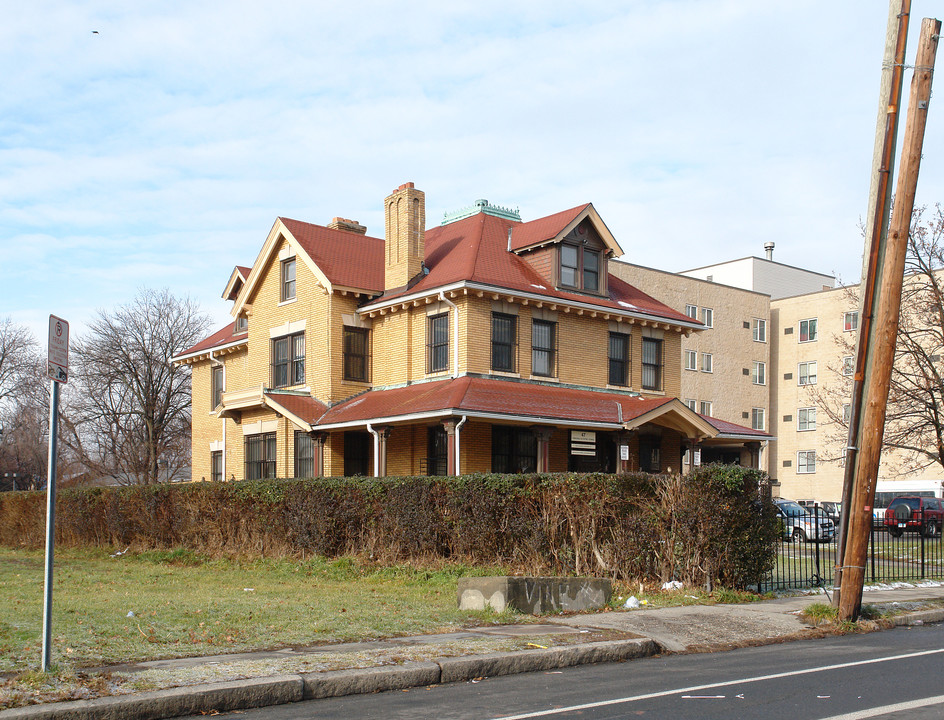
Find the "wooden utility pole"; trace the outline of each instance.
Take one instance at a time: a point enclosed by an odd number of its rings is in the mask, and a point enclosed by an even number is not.
[[[856,619],[860,613],[866,561],[872,525],[872,508],[881,453],[888,395],[896,347],[905,261],[926,124],[928,106],[941,22],[937,20],[923,19],[910,95],[896,196],[881,269],[881,279],[875,291],[872,341],[862,335],[858,354],[864,357],[865,375],[863,389],[861,430],[858,437],[852,501],[847,513],[849,522],[843,556],[838,617],[843,620]]]
[[[847,538],[849,511],[852,506],[854,475],[860,428],[862,388],[865,372],[865,355],[862,344],[871,336],[875,285],[879,263],[879,258],[884,252],[892,195],[892,183],[900,110],[911,0],[890,0],[887,26],[871,177],[859,306],[859,324],[857,348],[850,405],[848,438],[845,458],[843,490],[834,579],[835,592],[832,602],[838,606],[842,577],[842,559]]]

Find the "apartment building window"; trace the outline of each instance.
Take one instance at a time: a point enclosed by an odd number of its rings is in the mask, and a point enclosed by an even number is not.
[[[752,426],[752,430],[765,431],[765,408],[752,408],[751,416]]]
[[[798,451],[797,456],[797,473],[815,473],[816,469],[816,455],[814,450],[809,450],[805,451]]]
[[[798,385],[802,386],[807,385],[815,385],[817,382],[817,361],[812,361],[810,362],[803,362],[798,364]]]
[[[843,424],[848,425],[851,419],[851,404],[842,404],[842,412]]]
[[[817,340],[817,318],[801,320],[799,324],[799,342],[812,342]]]
[[[598,292],[601,260],[600,253],[582,246],[563,244],[560,247],[560,285],[568,287],[582,289],[593,292]]]
[[[314,476],[314,442],[310,434],[304,431],[295,431],[294,436],[294,478],[309,478]]]
[[[696,305],[687,304],[685,310],[685,314],[689,317],[693,319],[697,319],[698,315],[698,309]]]
[[[754,361],[752,371],[752,382],[756,385],[766,385],[766,363],[761,361]]]
[[[280,301],[283,302],[296,298],[296,258],[290,258],[281,262],[281,286]]]
[[[517,316],[500,313],[492,313],[491,367],[493,371],[516,372],[517,342]]]
[[[216,482],[221,482],[223,478],[223,455],[222,451],[213,451],[210,453],[211,457],[211,481]]]
[[[693,412],[697,412],[697,400],[693,399],[686,399],[685,403]]]
[[[556,376],[556,322],[541,320],[532,320],[532,375],[551,377]]]
[[[844,356],[842,360],[842,372],[844,376],[849,376],[853,375],[855,365],[853,356]]]
[[[305,336],[303,332],[273,339],[272,344],[272,387],[279,388],[294,385],[305,384]]]
[[[224,390],[224,368],[221,366],[213,366],[211,370],[211,411],[217,408],[221,405],[222,397]]]
[[[697,370],[697,352],[693,350],[685,350],[685,369],[695,371]]]
[[[433,373],[447,370],[449,362],[449,347],[448,314],[444,313],[429,317],[427,327],[427,373]]]
[[[712,402],[708,401],[701,401],[699,404],[699,414],[704,415],[711,416],[712,412]]]
[[[276,477],[276,433],[265,433],[246,436],[244,446],[245,468],[245,478],[249,480]]]
[[[767,335],[767,322],[765,319],[755,318],[752,321],[752,329],[753,341],[758,342],[765,343]]]
[[[701,370],[703,372],[709,373],[713,372],[713,355],[709,353],[702,353],[702,357]]]
[[[797,431],[811,431],[816,429],[816,416],[817,410],[814,406],[809,408],[799,408],[797,414]]]
[[[701,318],[702,322],[706,327],[711,328],[713,327],[713,309],[704,307],[701,310]]]
[[[858,311],[848,311],[844,313],[843,328],[845,332],[849,332],[857,330],[858,324]]]
[[[630,350],[630,335],[623,333],[609,332],[609,366],[608,381],[610,385],[623,386],[629,386]]]
[[[345,380],[365,382],[369,381],[369,330],[365,328],[360,328],[345,326],[343,330],[343,376]]]
[[[663,363],[662,340],[653,338],[642,338],[642,388],[648,390],[661,390],[663,380],[662,375]]]

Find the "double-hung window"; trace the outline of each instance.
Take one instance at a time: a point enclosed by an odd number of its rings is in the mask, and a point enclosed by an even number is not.
[[[216,482],[221,482],[223,478],[223,472],[222,468],[223,464],[223,455],[222,451],[213,451],[210,453],[211,457],[211,481]]]
[[[713,355],[710,353],[702,353],[702,360],[701,371],[707,373],[713,373]]]
[[[308,432],[296,430],[294,434],[294,478],[309,478],[314,476],[314,442],[311,436]]]
[[[712,401],[700,401],[699,406],[699,414],[709,416],[711,416],[712,410]]]
[[[815,473],[816,469],[816,455],[814,450],[809,450],[807,451],[798,451],[797,456],[797,473]]]
[[[285,302],[296,298],[296,262],[295,257],[281,261],[281,282],[280,301]]]
[[[304,384],[305,380],[305,334],[302,332],[273,339],[272,344],[272,387],[278,388]]]
[[[817,340],[817,318],[801,320],[799,324],[799,342],[813,342]]]
[[[360,328],[345,326],[343,332],[343,371],[345,380],[364,382],[369,382],[369,330],[365,328]]]
[[[609,361],[608,384],[618,386],[629,386],[630,353],[630,335],[623,333],[609,332]]]
[[[756,385],[766,385],[766,363],[761,361],[753,361],[752,378],[752,382]]]
[[[752,417],[752,429],[760,431],[765,431],[765,408],[752,408],[751,419]]]
[[[556,377],[556,322],[541,320],[532,320],[532,374],[537,376]]]
[[[221,403],[224,390],[224,368],[221,366],[215,366],[211,368],[211,411],[219,407]]]
[[[810,362],[803,362],[798,364],[798,385],[815,385],[817,382],[817,361],[812,361]]]
[[[852,356],[844,356],[842,360],[842,372],[844,376],[850,376],[854,374],[855,364],[855,358]]]
[[[799,408],[797,414],[797,431],[810,431],[816,429],[816,413],[817,411],[815,407],[811,407],[807,408]]]
[[[444,313],[428,317],[427,330],[427,373],[433,373],[447,370],[449,363],[449,344],[448,313]]]
[[[662,340],[653,338],[642,338],[642,388],[648,390],[662,390],[662,375],[663,363]]]
[[[703,324],[708,328],[713,328],[713,308],[701,307],[701,319]]]
[[[752,333],[754,341],[763,343],[766,342],[767,327],[767,322],[765,319],[755,318],[752,321]]]
[[[592,292],[599,292],[600,285],[601,253],[581,245],[574,245],[565,243],[560,246],[560,282],[561,286],[586,290]]]
[[[244,452],[245,462],[245,478],[249,480],[276,477],[276,433],[246,435],[245,440]]]
[[[697,351],[691,350],[685,350],[685,369],[695,371],[697,370]]]
[[[858,324],[858,311],[848,311],[844,313],[844,331],[849,332],[857,330]]]
[[[491,370],[499,372],[516,372],[517,344],[517,316],[503,313],[492,313],[491,364]]]

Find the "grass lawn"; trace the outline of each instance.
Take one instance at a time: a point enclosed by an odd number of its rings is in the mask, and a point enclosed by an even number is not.
[[[111,556],[105,551],[57,550],[53,596],[52,639],[53,662],[62,670],[129,661],[238,652],[248,650],[451,631],[492,620],[525,618],[457,610],[456,579],[463,574],[507,574],[505,568],[471,568],[448,566],[431,571],[407,567],[363,567],[348,559],[330,561],[316,557],[305,560],[250,560],[206,558],[183,550]],[[0,548],[0,672],[19,672],[38,668],[41,660],[44,553]]]

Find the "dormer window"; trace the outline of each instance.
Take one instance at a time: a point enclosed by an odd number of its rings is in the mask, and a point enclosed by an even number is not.
[[[563,242],[560,247],[560,286],[594,292],[600,292],[600,277],[601,255],[599,251],[590,249],[582,245],[575,245]]]
[[[235,332],[240,333],[248,331],[248,317],[243,315],[237,317],[235,329]]]

